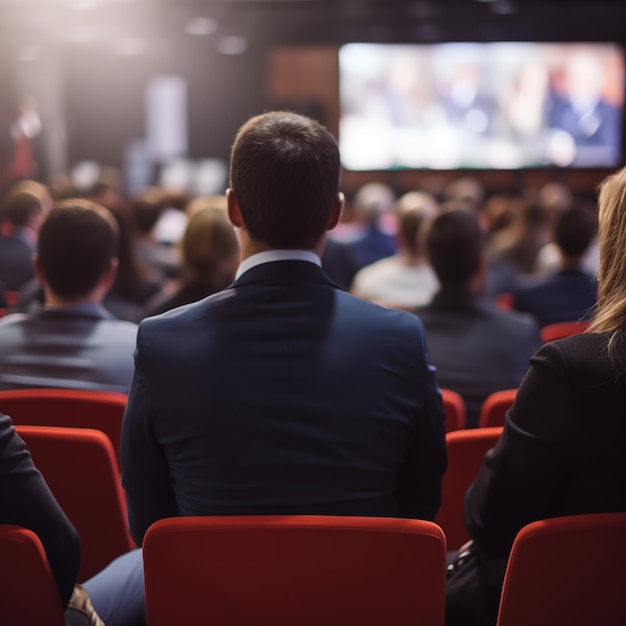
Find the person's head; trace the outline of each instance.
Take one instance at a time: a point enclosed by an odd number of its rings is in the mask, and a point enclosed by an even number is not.
[[[436,217],[431,224],[426,239],[426,243],[429,260],[443,288],[452,289],[467,289],[483,269],[484,263],[484,235],[477,218],[473,212],[460,209],[455,209],[444,212]]]
[[[46,187],[38,182],[28,180],[19,182],[10,190],[3,203],[2,208],[2,217],[8,221],[13,227],[25,227],[37,230],[42,220],[52,204],[52,200]]]
[[[398,219],[398,241],[400,249],[405,250],[410,257],[419,257],[422,253],[423,245],[422,234],[424,230],[424,226],[434,218],[438,210],[438,204],[435,198],[431,194],[419,191],[412,191],[401,196],[397,203],[396,208]]]
[[[336,224],[341,210],[341,197],[338,193],[340,163],[337,143],[326,129],[312,119],[291,112],[270,112],[251,118],[238,131],[231,151],[229,188],[227,192],[229,216],[234,226],[241,228],[257,247],[280,249],[314,249],[323,241],[325,232]]]
[[[372,182],[364,185],[357,189],[352,200],[352,209],[357,220],[365,224],[373,225],[377,225],[382,216],[391,212],[394,206],[396,199],[395,193],[392,188],[385,184],[378,182]]]
[[[53,300],[59,303],[74,303],[82,301],[97,301],[102,298],[114,280],[118,239],[118,230],[116,222],[108,210],[93,202],[82,199],[71,199],[58,202],[45,217],[39,232],[39,246],[38,253],[35,257],[35,268],[38,277],[44,286],[47,301]]]
[[[134,224],[137,233],[141,235],[150,235],[159,219],[165,208],[163,191],[156,187],[151,187],[143,190],[135,195],[131,200],[130,206]]]
[[[220,289],[226,286],[234,277],[239,259],[239,248],[237,239],[234,229],[227,219],[226,212],[213,206],[206,206],[195,209],[191,214],[182,241],[182,252],[185,271],[190,280],[202,282]]]
[[[563,257],[573,259],[581,259],[588,249],[593,239],[596,229],[596,219],[589,211],[581,207],[575,207],[567,210],[559,216],[556,223],[554,236],[555,242],[560,250]]]
[[[598,203],[599,207],[599,235],[600,257],[598,275],[598,301],[594,319],[589,329],[592,332],[610,332],[613,338],[626,332],[626,166],[604,180],[601,184]]]

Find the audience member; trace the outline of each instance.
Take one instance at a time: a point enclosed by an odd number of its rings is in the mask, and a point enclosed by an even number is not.
[[[132,200],[130,206],[136,236],[135,244],[139,261],[152,270],[155,280],[161,280],[178,277],[180,273],[180,261],[178,250],[175,246],[163,244],[155,239],[155,228],[165,209],[165,194],[159,187],[153,187],[144,190],[136,195]]]
[[[4,222],[0,239],[0,278],[6,290],[18,291],[34,277],[32,262],[32,256],[37,247],[37,232],[42,220],[52,204],[50,196],[46,188],[39,183],[32,181],[23,181],[18,183],[11,189],[0,207],[1,217]]]
[[[440,215],[433,221],[427,236],[427,249],[430,260],[441,285],[431,304],[416,310],[425,325],[430,359],[437,369],[437,379],[440,387],[452,389],[462,395],[466,403],[468,426],[476,426],[480,409],[486,397],[497,390],[516,388],[524,375],[530,357],[539,345],[538,327],[530,316],[500,311],[483,294],[486,271],[486,260],[484,246],[484,235],[474,214],[464,210],[451,210]]]
[[[192,203],[192,210],[182,242],[183,267],[182,278],[177,290],[173,294],[161,293],[147,305],[147,315],[156,315],[177,307],[197,301],[225,288],[233,281],[239,261],[239,248],[234,229],[227,219],[226,211],[215,206],[213,201],[209,199],[198,199]],[[204,202],[204,206],[197,201]]]
[[[523,526],[536,520],[568,515],[626,511],[626,422],[622,411],[626,400],[626,379],[624,375],[626,351],[626,173],[625,167],[602,183],[599,200],[600,246],[599,298],[595,318],[588,332],[544,344],[533,358],[513,405],[507,415],[503,433],[494,449],[487,453],[483,466],[465,498],[465,520],[472,542],[463,548],[451,570],[447,593],[446,622],[449,626],[493,626],[496,622],[500,592],[507,560],[515,536]]]
[[[540,326],[561,322],[589,319],[593,313],[593,309],[596,303],[596,278],[582,269],[582,263],[596,232],[596,220],[593,215],[583,208],[573,208],[564,212],[557,220],[554,237],[560,253],[560,269],[543,276],[530,278],[514,293],[514,306],[516,310],[532,314]]]
[[[106,309],[119,319],[134,322],[139,321],[143,316],[144,310],[149,300],[161,291],[162,281],[150,276],[150,272],[139,260],[130,217],[126,207],[122,205],[111,211],[117,225],[119,234],[118,257],[118,266],[113,284],[105,296],[103,303]]]
[[[133,352],[136,335],[136,325],[114,319],[101,306],[102,299],[114,280],[117,263],[115,256],[118,234],[115,221],[106,209],[86,200],[68,200],[57,204],[47,215],[40,229],[38,254],[34,259],[35,272],[43,287],[45,302],[43,306],[36,303],[30,313],[8,315],[0,321],[0,388],[52,387],[106,390],[128,393],[133,370]]]
[[[243,260],[233,287],[201,301],[143,321],[138,334],[136,372],[123,425],[122,442],[123,479],[128,499],[131,533],[140,544],[148,527],[156,520],[170,516],[228,514],[330,514],[407,517],[433,519],[440,504],[440,481],[446,465],[444,416],[441,397],[428,362],[422,325],[418,318],[407,313],[378,307],[334,288],[319,266],[326,230],[337,225],[343,200],[338,191],[339,155],[335,139],[318,123],[294,113],[274,112],[252,118],[238,132],[231,154],[228,216],[239,233]],[[106,612],[103,619],[115,626]],[[111,576],[111,593],[117,582]]]
[[[538,253],[550,238],[550,223],[545,209],[539,202],[522,200],[515,214],[510,227],[502,230],[491,239],[490,246],[492,256],[503,260],[509,263],[521,274],[531,274],[534,270]]]
[[[399,198],[396,208],[398,219],[397,254],[384,258],[361,269],[355,276],[351,290],[355,295],[377,303],[411,309],[429,303],[438,287],[438,281],[429,263],[424,249],[425,245],[424,228],[436,214],[438,210],[438,204],[432,195],[422,192],[412,191]]]
[[[389,186],[381,183],[368,183],[358,189],[351,203],[353,218],[351,222],[341,225],[340,231],[331,238],[348,246],[356,271],[383,258],[391,256],[396,253],[396,244],[393,235],[382,228],[384,220],[391,215],[395,201],[395,194]]]

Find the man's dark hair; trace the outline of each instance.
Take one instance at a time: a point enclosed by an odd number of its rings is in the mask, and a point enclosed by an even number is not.
[[[484,236],[476,216],[472,213],[461,209],[446,211],[434,219],[430,227],[426,241],[428,255],[432,266],[440,282],[445,287],[460,288],[467,286],[478,270],[484,246]]]
[[[164,195],[159,188],[149,188],[141,192],[134,197],[131,203],[131,212],[133,216],[134,224],[137,231],[142,234],[149,234],[155,227],[165,208],[164,199]]]
[[[83,297],[91,293],[105,273],[116,254],[118,241],[117,225],[107,209],[91,201],[79,199],[63,200],[56,204],[43,221],[39,231],[38,252],[40,267],[46,281],[52,291],[60,297],[70,299]]]
[[[339,184],[339,154],[336,142],[328,131],[312,119],[291,112],[271,112],[250,119],[239,130],[232,148],[230,166],[230,187],[238,202],[246,229],[253,239],[272,247],[289,249],[300,248],[309,249],[315,246],[325,231]]]
[[[571,257],[581,257],[589,247],[596,232],[597,224],[596,218],[587,210],[581,207],[576,207],[566,210],[558,219],[555,228],[555,242],[564,255]]]

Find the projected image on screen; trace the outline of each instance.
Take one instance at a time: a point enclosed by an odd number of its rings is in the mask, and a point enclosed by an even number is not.
[[[622,49],[615,44],[587,44],[491,43],[483,44],[452,43],[428,45],[348,44],[340,48],[340,116],[339,139],[343,165],[349,170],[380,170],[406,168],[454,169],[458,168],[589,167],[615,166],[619,163],[621,152],[624,65]]]

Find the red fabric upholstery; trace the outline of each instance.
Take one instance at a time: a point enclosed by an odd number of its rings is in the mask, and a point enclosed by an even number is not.
[[[176,518],[158,521],[149,528],[144,540],[147,620],[149,626],[196,626],[200,624],[240,625],[307,626],[330,624],[334,626],[391,626],[411,624],[444,625],[445,539],[440,528],[431,522],[405,519],[319,516],[227,516]]]
[[[444,408],[446,415],[446,432],[462,429],[466,427],[466,409],[464,399],[457,393],[448,389],[441,389]]]
[[[448,456],[448,466],[442,481],[442,505],[435,520],[442,528],[446,536],[448,547],[451,551],[458,548],[469,539],[464,520],[464,496],[483,463],[485,453],[495,445],[502,431],[500,427],[493,428],[481,428],[451,432],[446,435],[446,441]]]
[[[0,623],[4,626],[65,626],[64,613],[58,590],[43,547],[37,535],[30,530],[13,525],[0,525]]]
[[[107,434],[112,443],[116,458],[119,458],[119,449],[121,433],[121,426],[127,399],[125,394],[109,392],[63,389],[21,389],[17,390],[0,391],[0,412],[10,416],[14,424],[48,426],[58,426],[97,429]]]
[[[38,426],[18,426],[15,430],[25,442],[36,466],[41,472],[58,502],[80,535],[82,548],[82,560],[79,575],[80,583],[99,571],[116,557],[136,547],[128,531],[126,500],[121,484],[119,467],[110,441],[104,433],[96,430]]]
[[[504,390],[495,392],[486,398],[482,406],[479,417],[478,426],[482,428],[504,426],[506,413],[513,403],[518,389],[512,389],[510,390]]]
[[[518,533],[512,549],[504,581],[497,626],[559,625],[578,626],[602,625],[607,626],[626,625],[626,601],[624,597],[626,586],[626,513],[615,513],[565,517],[535,522],[525,527]]]
[[[587,321],[571,321],[552,324],[545,326],[540,329],[540,335],[541,339],[544,343],[587,331],[586,330],[591,323]]]

